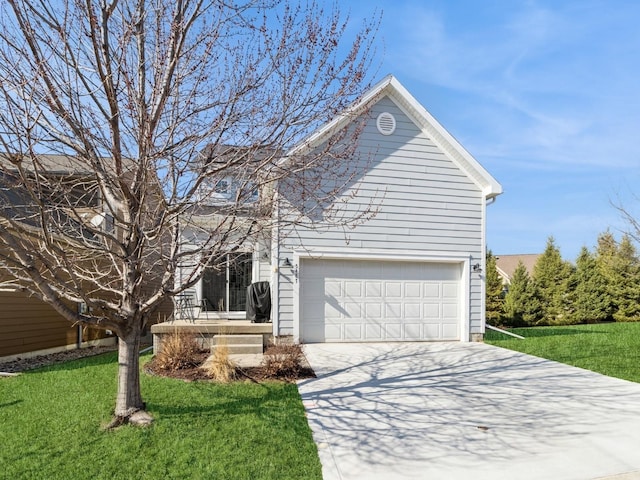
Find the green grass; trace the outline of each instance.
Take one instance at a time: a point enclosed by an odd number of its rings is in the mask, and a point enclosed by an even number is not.
[[[143,396],[156,420],[150,428],[125,426],[112,431],[102,430],[110,419],[115,397],[116,366],[114,353],[59,365],[9,378],[0,378],[0,478],[5,479],[230,479],[321,479],[321,468],[296,385],[276,383],[241,383],[222,385],[200,382],[188,383],[177,380],[142,375]]]
[[[524,336],[525,340],[516,339],[487,329],[485,339],[487,343],[587,369],[607,375],[640,383],[640,323],[613,323],[605,324],[525,328],[511,329],[512,332]]]

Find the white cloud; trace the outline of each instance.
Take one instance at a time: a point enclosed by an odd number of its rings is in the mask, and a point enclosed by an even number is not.
[[[565,2],[560,6],[555,2],[536,2],[515,3],[505,1],[490,12],[495,23],[487,24],[473,19],[473,13],[429,7],[417,2],[401,2],[385,13],[382,33],[387,43],[387,63],[403,76],[418,84],[435,86],[437,95],[455,94],[469,100],[465,104],[457,103],[458,111],[445,113],[455,126],[469,118],[482,119],[483,127],[469,127],[471,142],[479,145],[480,151],[499,148],[504,156],[538,167],[541,162],[553,167],[584,165],[595,167],[612,166],[627,168],[637,165],[640,148],[634,140],[640,127],[640,97],[637,90],[636,46],[640,46],[640,33],[636,33],[634,14],[608,2]],[[483,137],[473,138],[473,131],[482,131]],[[469,18],[462,21],[455,16],[467,13]],[[467,6],[473,2],[459,2]]]

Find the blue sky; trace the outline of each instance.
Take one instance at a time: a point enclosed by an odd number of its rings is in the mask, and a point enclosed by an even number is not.
[[[612,203],[621,202],[633,209],[634,195],[640,188],[640,2],[632,0],[573,1],[465,0],[375,0],[341,2],[341,8],[349,10],[353,20],[364,17],[376,8],[384,12],[378,38],[379,71],[376,80],[392,72],[426,109],[503,185],[504,193],[488,208],[487,243],[495,254],[536,253],[544,250],[548,236],[553,235],[565,259],[574,261],[582,245],[593,250],[598,234],[610,228],[618,237],[626,225]]]

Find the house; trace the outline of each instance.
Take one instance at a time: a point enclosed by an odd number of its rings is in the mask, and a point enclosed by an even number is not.
[[[519,263],[522,263],[525,267],[529,276],[533,275],[535,265],[542,254],[513,254],[509,255],[496,255],[496,267],[499,275],[502,280],[504,285],[507,286],[511,283],[511,279]]]
[[[15,166],[23,157],[0,154],[0,229],[3,234],[0,238],[0,355],[0,361],[7,361],[17,357],[26,357],[94,345],[115,345],[116,338],[111,331],[73,324],[51,306],[28,292],[14,266],[19,265],[11,247],[12,243],[29,252],[47,252],[46,244],[55,252],[82,252],[89,246],[102,245],[96,231],[112,232],[114,228],[112,219],[105,208],[95,181],[85,167],[73,157],[64,155],[37,155],[32,163],[25,161],[24,171],[29,172],[35,162],[40,170],[37,194],[29,191],[18,179]],[[103,276],[103,264],[97,261],[95,256],[79,255],[85,261]],[[65,305],[75,312],[87,311],[87,303],[64,300]],[[55,269],[35,257],[33,261],[43,272],[51,273]],[[170,314],[174,306],[169,302],[157,311],[161,319]],[[40,211],[34,206],[35,198],[47,207],[47,215],[40,215]],[[54,241],[42,242],[41,230],[46,230]],[[55,274],[63,280],[64,270],[60,269]],[[84,278],[74,285],[86,285]],[[83,273],[92,271],[90,266]]]
[[[0,309],[3,313],[0,317],[0,361],[7,361],[19,357],[27,357],[94,345],[115,344],[115,337],[100,330],[73,325],[48,304],[34,297],[30,296],[8,278],[0,275],[0,286]],[[18,219],[26,228],[38,226],[39,219],[29,207],[28,195],[19,188],[12,185],[9,169],[3,169],[0,173],[0,210],[4,219]],[[74,171],[67,157],[55,155],[41,157],[41,163],[46,166],[50,175],[62,178],[69,183],[69,191],[88,214],[98,206],[98,198],[93,190],[84,188],[74,188],[74,183],[85,184],[79,180],[78,172]],[[70,229],[84,235],[81,225],[60,211],[58,219]],[[2,259],[2,246],[0,246],[0,262]]]
[[[484,297],[485,231],[487,207],[502,191],[501,185],[443,128],[393,76],[388,76],[370,90],[347,112],[315,132],[285,157],[311,151],[357,122],[361,131],[350,168],[353,175],[340,191],[327,201],[353,211],[370,211],[358,222],[348,227],[337,227],[323,214],[330,205],[310,204],[294,191],[301,178],[280,182],[276,189],[272,214],[278,218],[268,238],[261,238],[224,258],[224,268],[211,270],[194,289],[195,302],[203,310],[212,309],[213,319],[244,319],[246,287],[255,281],[270,281],[272,304],[270,332],[276,337],[290,337],[297,342],[450,341],[481,340],[484,333]],[[292,221],[304,217],[308,222]]]

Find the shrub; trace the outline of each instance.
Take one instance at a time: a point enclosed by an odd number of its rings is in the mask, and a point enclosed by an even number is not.
[[[190,334],[174,332],[163,339],[159,353],[155,357],[154,362],[158,369],[172,371],[196,367],[201,363],[201,349],[194,335]]]
[[[268,347],[264,354],[262,365],[266,376],[274,377],[297,378],[303,367],[303,362],[304,356],[302,348],[299,344],[278,344]]]
[[[213,380],[223,383],[228,383],[237,378],[236,364],[229,358],[229,347],[225,344],[217,344],[212,349],[212,354],[211,356],[202,367]]]

